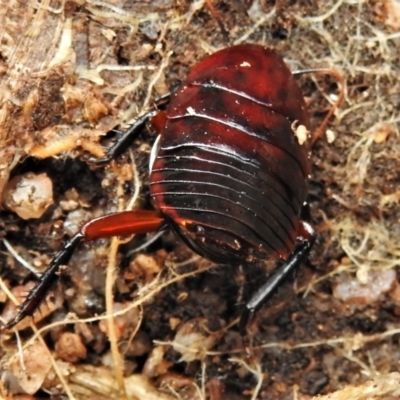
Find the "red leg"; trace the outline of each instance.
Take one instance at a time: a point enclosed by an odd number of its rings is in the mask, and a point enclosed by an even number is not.
[[[32,316],[39,305],[46,295],[52,285],[58,278],[60,271],[60,267],[67,264],[77,246],[83,241],[89,241],[101,238],[123,235],[128,235],[155,231],[161,228],[165,223],[164,219],[155,211],[125,211],[125,212],[110,214],[92,220],[83,225],[80,231],[73,236],[72,238],[65,242],[63,247],[56,255],[51,262],[49,266],[40,278],[35,287],[31,290],[19,309],[17,316],[5,325],[2,329],[9,329],[13,327],[20,321],[27,316]]]
[[[82,241],[91,241],[97,239],[118,236],[125,236],[135,234],[151,232],[160,229],[165,222],[163,217],[158,212],[141,210],[142,211],[126,211],[110,214],[93,219],[82,226],[80,231],[83,235]]]

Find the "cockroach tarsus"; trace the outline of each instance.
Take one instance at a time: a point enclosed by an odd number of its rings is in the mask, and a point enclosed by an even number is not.
[[[165,229],[166,225],[196,253],[218,263],[246,265],[269,257],[280,261],[261,287],[247,302],[238,325],[243,333],[249,320],[264,301],[269,298],[286,277],[307,257],[315,238],[314,229],[301,217],[306,214],[311,140],[307,135],[299,142],[293,127],[301,127],[302,133],[310,131],[310,122],[303,96],[292,74],[280,56],[272,50],[256,44],[244,44],[225,48],[205,58],[195,66],[186,79],[172,96],[166,111],[154,109],[143,115],[120,137],[103,158],[91,161],[101,165],[122,154],[149,121],[159,132],[159,140],[153,148],[150,164],[150,193],[155,211],[127,211],[103,216],[85,223],[79,232],[66,242],[20,307],[18,315],[4,326],[5,330],[11,328],[24,318],[33,314],[58,276],[61,266],[67,264],[75,249],[82,242],[102,238],[150,232]],[[161,102],[169,100],[167,95]]]

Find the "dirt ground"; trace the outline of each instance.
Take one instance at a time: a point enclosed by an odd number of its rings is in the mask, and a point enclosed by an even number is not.
[[[268,400],[273,399],[400,399],[399,346],[400,289],[398,271],[400,252],[400,139],[400,3],[395,0],[281,1],[253,0],[213,1],[218,18],[203,1],[116,1],[1,1],[1,11],[0,178],[3,208],[1,212],[0,301],[3,322],[15,316],[15,307],[68,237],[75,233],[82,222],[106,213],[128,209],[149,209],[148,160],[155,133],[145,129],[125,154],[102,168],[88,162],[88,157],[101,157],[116,138],[113,128],[126,129],[139,115],[152,107],[156,98],[175,89],[198,60],[230,44],[259,42],[279,52],[292,70],[327,67],[341,72],[347,82],[344,100],[329,122],[326,134],[313,146],[310,191],[312,222],[318,235],[309,259],[256,315],[242,338],[236,325],[242,305],[266,275],[267,265],[238,267],[215,265],[196,255],[169,231],[155,237],[154,233],[133,237],[99,241],[80,246],[35,318],[22,321],[13,331],[1,333],[1,391],[3,398],[152,399]],[[340,86],[334,76],[312,73],[297,77],[310,111],[313,128],[317,128],[338,96]]]

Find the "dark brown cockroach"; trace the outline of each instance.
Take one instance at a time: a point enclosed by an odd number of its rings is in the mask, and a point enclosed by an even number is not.
[[[196,253],[218,263],[246,265],[269,257],[281,261],[263,285],[249,300],[242,315],[240,327],[244,329],[250,317],[263,301],[269,297],[291,271],[300,264],[309,252],[315,237],[314,230],[302,217],[306,202],[310,169],[310,122],[304,99],[292,74],[280,56],[271,50],[257,44],[244,44],[226,48],[207,57],[195,66],[185,81],[172,97],[166,111],[153,110],[139,118],[98,163],[104,163],[122,153],[149,120],[159,129],[159,138],[153,148],[150,164],[150,192],[155,211],[129,211],[107,215],[90,221],[64,245],[21,306],[19,314],[4,327],[11,328],[23,318],[33,313],[57,277],[60,267],[68,262],[76,246],[81,242],[107,237],[148,232],[162,229],[166,224]]]

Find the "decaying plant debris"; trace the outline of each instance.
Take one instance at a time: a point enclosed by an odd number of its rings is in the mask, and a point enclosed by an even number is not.
[[[288,282],[251,323],[245,344],[236,327],[240,306],[265,273],[262,269],[216,266],[193,254],[168,232],[137,252],[153,235],[118,239],[103,241],[78,249],[63,277],[33,321],[23,321],[14,332],[4,332],[1,338],[2,396],[9,399],[18,393],[37,395],[65,393],[69,398],[190,399],[348,399],[398,399],[400,286],[396,269],[400,253],[399,131],[400,111],[400,5],[396,0],[281,1],[213,1],[232,43],[251,42],[263,43],[279,51],[293,70],[328,66],[343,72],[347,81],[346,99],[329,124],[326,138],[319,140],[313,148],[313,174],[310,190],[313,222],[319,236],[308,263]],[[147,160],[156,133],[144,131],[125,155],[105,168],[94,168],[85,161],[88,156],[100,157],[115,137],[107,132],[120,124],[122,130],[140,113],[151,107],[155,98],[177,87],[197,60],[227,45],[215,19],[202,0],[177,2],[165,0],[132,2],[120,0],[1,1],[0,189],[3,193],[0,299],[3,319],[12,318],[16,304],[60,247],[65,234],[73,234],[82,222],[111,211],[148,207]],[[300,82],[316,128],[339,92],[335,80],[319,75],[302,76]],[[32,173],[52,181],[52,190],[38,207],[43,216],[28,213],[34,197],[17,191],[9,182]],[[15,199],[23,203],[26,220],[14,213]]]

